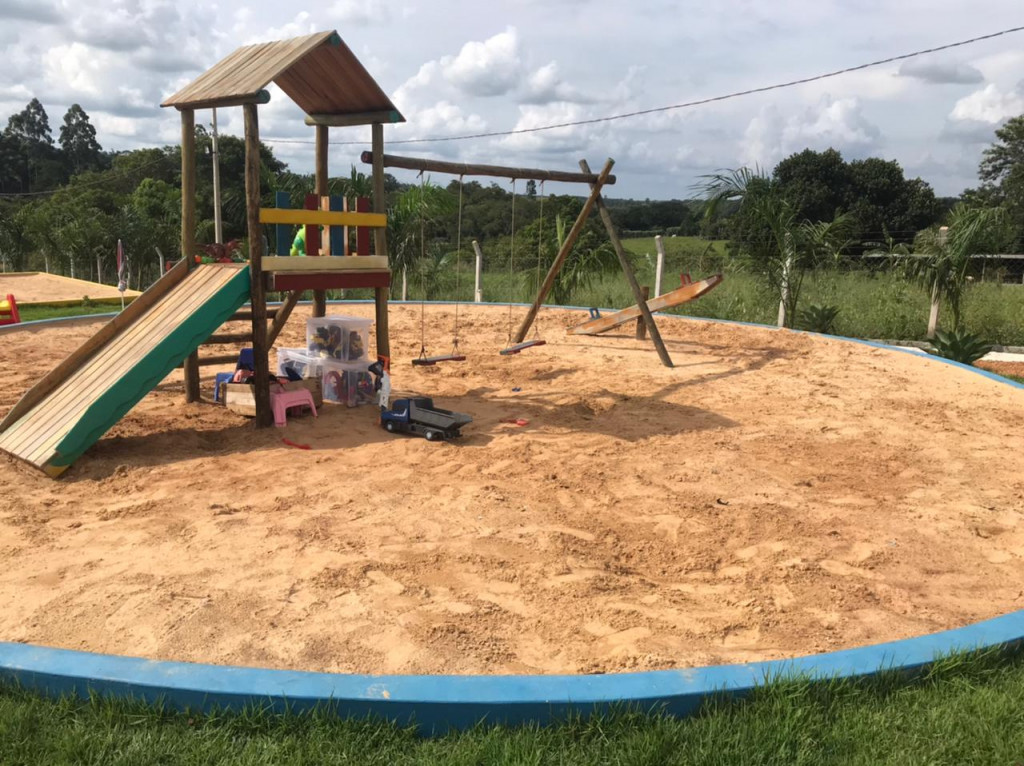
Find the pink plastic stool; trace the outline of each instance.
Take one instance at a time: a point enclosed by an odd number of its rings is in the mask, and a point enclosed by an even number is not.
[[[286,426],[287,420],[286,413],[289,408],[308,406],[311,410],[314,417],[318,417],[312,393],[306,389],[298,389],[300,390],[275,392],[271,392],[271,402],[277,428]]]

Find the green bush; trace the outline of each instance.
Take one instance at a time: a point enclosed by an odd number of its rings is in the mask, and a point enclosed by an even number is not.
[[[826,334],[832,333],[835,322],[840,311],[839,307],[831,305],[812,304],[798,314],[800,328],[814,332]]]
[[[987,354],[993,347],[976,335],[962,329],[955,329],[950,331],[938,330],[932,344],[936,355],[964,364],[970,365]]]

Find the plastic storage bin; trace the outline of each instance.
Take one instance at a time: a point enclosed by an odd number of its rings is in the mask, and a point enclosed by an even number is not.
[[[280,377],[285,375],[285,366],[290,367],[303,378],[307,379],[312,378],[318,379],[322,378],[324,359],[318,356],[309,353],[306,349],[282,348],[277,350],[277,373]]]
[[[312,318],[307,321],[306,341],[308,353],[319,357],[347,362],[352,362],[364,359],[368,357],[369,333],[374,320],[344,316],[329,316],[321,318]]]
[[[324,400],[344,404],[349,407],[353,407],[374,403],[376,399],[373,376],[368,370],[369,362],[340,362],[324,359],[323,364],[322,388]]]

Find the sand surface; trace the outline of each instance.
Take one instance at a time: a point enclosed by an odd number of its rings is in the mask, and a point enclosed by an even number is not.
[[[917,355],[778,331],[678,320],[661,323],[677,368],[662,368],[650,347],[625,335],[595,338],[563,335],[582,315],[545,310],[540,325],[550,344],[507,359],[495,353],[507,337],[505,309],[462,307],[464,364],[413,369],[408,360],[419,350],[418,306],[392,307],[395,390],[422,393],[476,418],[459,443],[434,444],[381,431],[375,410],[325,405],[319,419],[294,419],[286,429],[253,430],[247,419],[211,405],[184,405],[179,374],[165,381],[57,482],[0,456],[0,639],[153,658],[330,671],[389,673],[592,673],[778,658],[890,640],[962,625],[1024,607],[1024,392]],[[0,413],[97,326],[78,325],[0,335]],[[427,307],[432,352],[450,347],[451,308]],[[281,345],[303,344],[303,315],[292,318]],[[284,436],[313,448],[300,451],[281,443]],[[204,392],[211,392],[213,369],[205,369]],[[526,427],[501,422],[505,418],[527,418]],[[342,310],[370,317],[369,306]]]
[[[84,296],[93,299],[118,298],[122,295],[114,286],[38,272],[26,272],[22,273],[0,273],[0,295],[13,294],[19,305],[27,305],[32,303],[82,300]],[[125,297],[135,297],[142,294],[135,290],[125,290]]]

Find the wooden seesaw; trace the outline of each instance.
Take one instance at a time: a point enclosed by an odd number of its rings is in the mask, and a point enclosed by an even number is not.
[[[691,281],[688,274],[681,274],[681,287],[647,301],[647,308],[652,313],[677,306],[703,296],[723,281],[723,275],[717,274],[696,282]],[[637,318],[642,315],[639,305],[633,306],[602,317],[596,309],[590,309],[592,319],[569,330],[569,334],[584,335],[594,335],[605,332]]]

